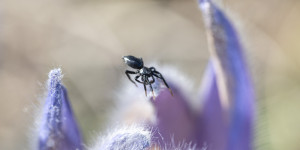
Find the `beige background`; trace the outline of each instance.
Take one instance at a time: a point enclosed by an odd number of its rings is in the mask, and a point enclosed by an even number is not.
[[[206,39],[201,14],[197,7],[196,1],[190,0],[32,0],[23,1],[11,0],[1,0],[0,5],[0,149],[7,150],[27,149],[29,142],[30,128],[32,128],[35,107],[44,93],[44,84],[50,69],[61,66],[65,75],[64,83],[68,89],[70,98],[76,115],[83,130],[86,141],[90,141],[90,137],[99,131],[103,131],[108,119],[112,119],[110,115],[110,110],[114,105],[114,95],[118,89],[126,68],[121,59],[123,55],[130,54],[143,57],[145,63],[155,61],[161,64],[171,65],[186,73],[198,86],[208,58],[208,53]],[[257,149],[269,149],[280,150],[284,149],[295,150],[300,149],[299,139],[300,109],[300,41],[300,1],[294,0],[243,0],[224,0],[217,3],[225,9],[238,28],[242,37],[242,41],[247,51],[247,57],[256,86],[258,101]]]

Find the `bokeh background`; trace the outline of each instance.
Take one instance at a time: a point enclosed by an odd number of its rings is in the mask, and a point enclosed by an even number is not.
[[[205,31],[203,27],[202,15],[195,0],[28,0],[24,1],[12,0],[0,0],[0,150],[14,150],[27,149],[30,142],[30,130],[33,126],[34,111],[45,92],[45,83],[49,70],[55,67],[62,67],[65,76],[63,81],[68,89],[71,102],[87,143],[92,139],[94,134],[105,130],[109,120],[113,120],[111,113],[116,102],[115,98],[121,84],[125,78],[124,71],[126,67],[121,60],[121,56],[130,54],[143,57],[145,63],[154,61],[158,63],[175,67],[186,75],[198,86],[200,85],[202,74],[209,58]],[[300,132],[299,128],[300,120],[300,41],[300,1],[296,0],[221,0],[217,4],[222,7],[229,16],[239,31],[245,48],[249,66],[254,80],[257,93],[258,117],[256,139],[256,149],[287,150],[300,150]]]

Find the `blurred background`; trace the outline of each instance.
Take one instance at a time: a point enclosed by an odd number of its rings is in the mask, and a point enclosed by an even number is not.
[[[160,64],[173,66],[189,77],[195,83],[196,87],[200,86],[202,74],[209,58],[205,31],[203,27],[202,15],[195,0],[50,0],[29,0],[25,1],[9,0],[0,0],[0,150],[14,150],[27,149],[29,144],[30,130],[33,126],[34,111],[45,92],[45,84],[48,72],[55,67],[62,67],[64,75],[63,81],[69,92],[69,97],[82,130],[86,141],[90,141],[94,134],[105,130],[108,121],[115,102],[115,96],[125,76],[124,71],[126,67],[121,59],[122,55],[133,55],[143,57],[145,63],[154,61]],[[300,150],[299,140],[300,108],[300,41],[300,1],[296,0],[242,0],[218,0],[217,4],[223,8],[238,29],[245,48],[249,66],[254,80],[257,93],[258,117],[256,140],[256,149],[289,150]]]

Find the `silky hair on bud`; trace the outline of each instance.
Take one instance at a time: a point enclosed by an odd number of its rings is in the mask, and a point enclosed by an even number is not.
[[[116,129],[106,132],[108,133],[104,136],[100,136],[97,140],[93,147],[89,149],[91,150],[119,150],[123,149],[134,150],[143,150],[149,148],[151,145],[151,130],[148,129],[140,125],[132,125],[130,126],[117,127]]]

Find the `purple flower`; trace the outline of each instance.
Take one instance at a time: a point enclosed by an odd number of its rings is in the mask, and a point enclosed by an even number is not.
[[[49,75],[48,86],[48,94],[45,101],[42,118],[39,129],[39,139],[38,150],[66,150],[75,149],[79,150],[83,149],[81,135],[79,130],[70,105],[65,87],[61,83],[62,75],[60,69],[55,69],[50,71]]]
[[[243,53],[243,49],[239,41],[238,35],[233,26],[222,11],[209,0],[199,0],[199,5],[204,17],[208,38],[211,59],[208,64],[203,78],[199,96],[193,99],[192,94],[187,94],[189,86],[185,78],[181,78],[179,72],[172,72],[172,69],[166,70],[157,66],[165,77],[171,88],[175,96],[171,95],[168,90],[160,80],[156,80],[153,86],[156,94],[156,99],[151,98],[150,101],[145,101],[143,87],[136,88],[135,86],[126,87],[124,92],[118,92],[119,99],[128,101],[119,104],[130,109],[124,110],[118,109],[119,113],[123,115],[121,118],[126,118],[126,112],[135,116],[139,116],[134,119],[131,116],[130,122],[147,124],[147,128],[145,125],[134,125],[128,126],[121,123],[121,128],[110,129],[105,136],[100,136],[96,141],[94,145],[86,149],[99,150],[112,150],[123,149],[140,150],[152,148],[155,149],[187,149],[191,150],[195,149],[210,150],[253,150],[254,119],[255,121],[255,100],[254,91],[249,74]],[[79,150],[84,149],[81,135],[70,105],[65,87],[61,83],[62,75],[60,69],[54,69],[49,73],[48,88],[48,94],[46,98],[41,121],[39,125],[39,138],[38,149],[43,150]],[[140,117],[144,114],[133,112],[136,110],[142,110],[143,113],[149,110],[150,113],[145,113],[146,117]],[[133,104],[138,99],[143,99],[139,105]],[[145,109],[145,106],[141,109],[140,105],[151,105]],[[113,118],[119,122],[126,121]]]
[[[38,150],[80,150],[84,149],[81,134],[77,124],[70,105],[68,100],[66,88],[62,85],[61,81],[62,77],[61,69],[54,69],[49,72],[48,87],[48,94],[45,100],[42,117],[38,124],[39,125],[38,134],[39,132],[38,141]],[[100,136],[96,142],[95,146],[88,149],[103,150],[113,150],[124,149],[141,150],[150,147],[151,143],[151,130],[141,125],[133,125],[131,126],[122,126],[121,128],[117,128],[113,131],[111,131],[104,137]]]
[[[203,145],[207,145],[207,149],[218,150],[249,150],[253,149],[254,119],[255,112],[254,107],[254,91],[243,54],[243,50],[240,44],[238,36],[234,28],[223,12],[209,0],[200,0],[199,3],[203,14],[210,46],[211,60],[207,66],[201,89],[200,99],[202,103],[202,110],[195,110],[188,104],[190,100],[181,93],[180,89],[185,87],[172,84],[176,82],[176,79],[170,83],[174,93],[174,97],[171,96],[166,89],[162,90],[155,100],[152,100],[156,114],[156,121],[151,125],[158,130],[153,137],[158,137],[155,142],[164,145],[171,143],[177,144],[183,141],[194,142],[197,148],[203,148]]]

